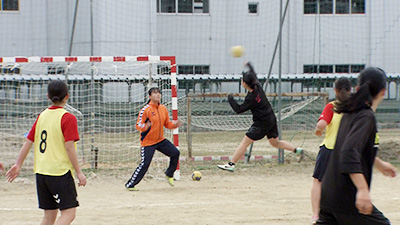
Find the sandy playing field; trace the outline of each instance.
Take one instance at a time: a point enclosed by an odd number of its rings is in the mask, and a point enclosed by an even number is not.
[[[199,182],[190,180],[190,172],[182,172],[180,181],[176,181],[175,187],[170,187],[165,180],[153,179],[143,180],[137,187],[141,190],[137,192],[130,192],[124,189],[125,179],[105,177],[88,173],[88,186],[78,188],[79,200],[81,205],[77,211],[77,216],[73,224],[108,224],[253,224],[277,224],[282,225],[307,224],[311,216],[310,198],[311,176],[314,163],[308,162],[300,164],[294,163],[282,166],[274,164],[261,162],[250,166],[239,165],[236,171],[232,173],[211,168],[202,170],[203,177]],[[8,225],[39,224],[44,213],[37,208],[36,188],[33,179],[23,178],[17,180],[11,184],[7,183],[3,177],[0,182],[0,224]],[[400,178],[390,179],[376,172],[373,177],[372,196],[374,204],[391,220],[392,224],[400,224]]]

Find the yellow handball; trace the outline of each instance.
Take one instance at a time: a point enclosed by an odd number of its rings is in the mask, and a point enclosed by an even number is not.
[[[242,57],[244,55],[245,51],[244,47],[242,46],[234,46],[230,48],[232,57],[239,58],[237,57]]]
[[[200,181],[202,176],[200,172],[201,171],[195,171],[191,174],[193,175],[191,176],[193,181]]]

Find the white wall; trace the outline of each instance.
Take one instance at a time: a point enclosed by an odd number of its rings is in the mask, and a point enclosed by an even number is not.
[[[157,14],[155,1],[99,0],[93,3],[93,15],[94,55],[175,55],[178,64],[195,65],[210,65],[210,72],[214,74],[239,73],[245,60],[252,61],[258,73],[268,73],[279,27],[279,1],[258,0],[259,6],[259,15],[251,15],[247,13],[248,1],[236,0],[210,0],[210,14]],[[283,29],[282,62],[282,73],[303,73],[303,64],[363,64],[382,67],[388,72],[400,72],[399,56],[400,48],[400,3],[396,0],[375,1],[366,0],[366,13],[358,15],[303,15],[303,1],[291,1]],[[16,12],[0,12],[0,25],[3,29],[0,45],[0,56],[68,55],[76,0],[29,0],[20,0],[20,10]],[[90,55],[90,1],[79,1],[77,23],[75,31],[72,55]],[[229,48],[234,45],[244,45],[246,49],[246,57],[237,59],[230,57]],[[276,58],[272,73],[278,73],[278,62]]]

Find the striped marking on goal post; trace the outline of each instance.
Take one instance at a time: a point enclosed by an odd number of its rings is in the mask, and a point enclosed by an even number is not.
[[[177,82],[176,73],[176,61],[175,56],[154,56],[148,55],[150,56],[61,56],[41,57],[37,56],[25,57],[0,57],[0,63],[25,63],[36,62],[40,63],[59,62],[121,62],[144,61],[154,62],[161,61],[170,61],[171,69],[171,78],[172,112],[172,117],[174,121],[178,120],[177,88],[176,86]],[[179,150],[179,128],[173,130],[173,143]],[[180,180],[180,172],[179,159],[178,161],[178,165],[174,175],[175,180]]]
[[[171,92],[172,100],[171,98],[172,104],[172,117],[173,121],[178,121],[178,108],[177,89],[176,64],[175,57],[173,56],[160,56],[160,60],[165,61],[170,61],[171,67]],[[177,128],[173,130],[173,143],[178,149],[179,151],[179,129]],[[180,180],[180,168],[179,161],[178,159],[178,164],[176,170],[174,174],[174,179],[176,180]]]
[[[27,63],[36,62],[40,63],[40,62],[44,63],[53,62],[121,62],[144,61],[158,61],[162,60],[167,61],[171,61],[171,74],[174,67],[175,75],[176,77],[176,73],[175,56],[54,56],[48,57],[32,56],[30,57],[0,57],[0,63]]]
[[[195,156],[191,158],[191,161],[227,161],[232,160],[233,157],[231,156]],[[278,159],[278,156],[276,155],[258,155],[254,156],[252,156],[251,155],[250,160],[267,160]],[[243,160],[245,158],[244,156],[239,159]],[[183,158],[180,160],[184,160]]]

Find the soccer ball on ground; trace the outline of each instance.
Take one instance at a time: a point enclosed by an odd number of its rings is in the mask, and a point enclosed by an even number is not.
[[[200,181],[200,180],[202,176],[200,172],[199,171],[195,171],[191,174],[193,175],[191,176],[193,181]]]

